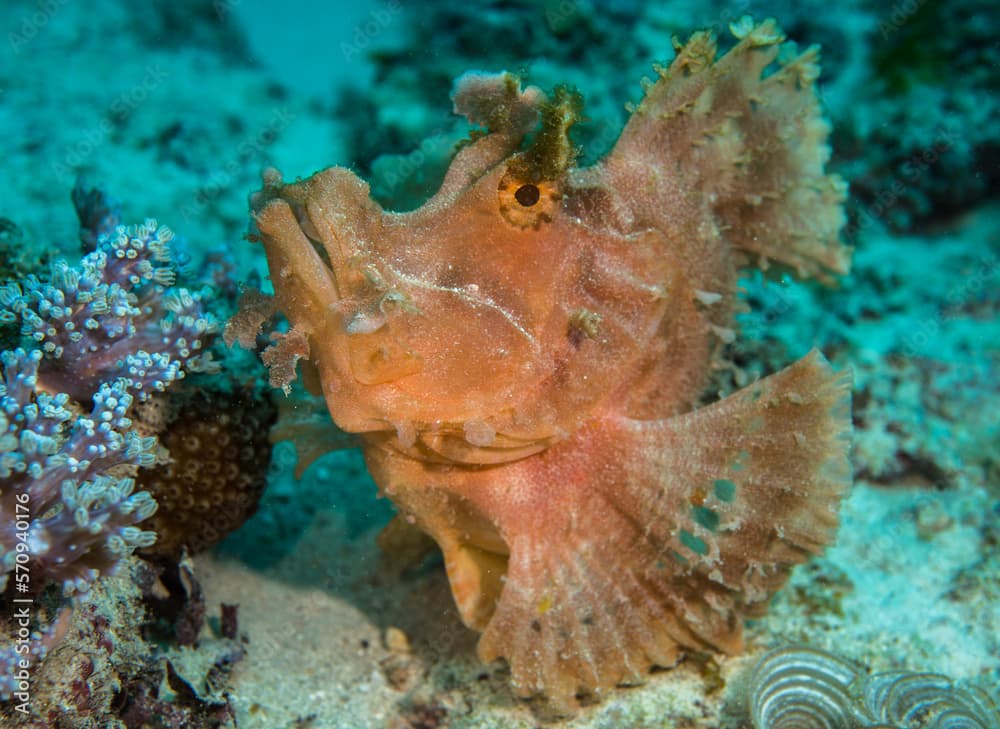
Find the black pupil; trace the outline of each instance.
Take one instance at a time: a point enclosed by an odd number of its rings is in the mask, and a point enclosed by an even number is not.
[[[530,207],[537,203],[540,197],[540,192],[537,186],[533,184],[526,184],[519,187],[516,191],[514,195],[519,204],[525,207]]]

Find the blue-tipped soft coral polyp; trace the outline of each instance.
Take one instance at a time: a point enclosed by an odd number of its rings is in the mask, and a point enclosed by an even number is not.
[[[97,576],[113,571],[135,549],[152,546],[157,535],[141,526],[158,506],[150,492],[134,490],[137,470],[160,461],[158,438],[138,430],[132,419],[133,404],[169,387],[188,372],[212,370],[214,365],[205,349],[218,325],[203,307],[203,294],[173,287],[176,272],[170,264],[170,230],[149,219],[143,225],[118,229],[98,239],[97,247],[76,265],[54,261],[47,280],[31,275],[0,288],[0,322],[19,324],[23,346],[2,352],[0,362],[0,591],[13,585],[18,596],[34,596],[53,583],[67,596],[87,591]],[[29,652],[38,661],[56,640],[66,617],[34,627]],[[0,645],[0,666],[13,657],[11,646]],[[0,700],[10,695],[10,687],[0,681]]]
[[[92,580],[136,548],[151,545],[156,535],[135,526],[154,512],[157,504],[147,492],[133,493],[135,469],[156,463],[157,438],[136,433],[129,414],[132,404],[166,388],[189,372],[210,369],[213,364],[205,351],[206,339],[217,329],[215,320],[202,309],[202,294],[172,287],[175,277],[168,246],[173,233],[149,219],[143,225],[118,229],[98,240],[97,248],[73,267],[63,260],[54,262],[47,282],[34,275],[0,288],[1,318],[20,322],[22,336],[33,348],[3,352],[0,386],[0,511],[5,517],[0,526],[1,586],[17,568],[19,552],[30,554],[35,590],[51,580],[60,583],[66,592],[84,591]]]
[[[127,413],[133,400],[130,381],[125,378],[103,384],[93,398],[93,409],[87,414],[72,412],[66,393],[54,395],[36,390],[40,352],[20,349],[3,353],[4,378],[0,387],[0,425],[4,432],[0,439],[0,511],[15,518],[0,521],[1,584],[20,573],[17,564],[28,565],[33,579],[59,582],[66,592],[84,591],[100,572],[111,567],[134,548],[151,544],[156,536],[135,526],[154,512],[157,505],[148,492],[133,493],[133,478],[114,478],[106,474],[117,467],[151,465],[155,459],[156,438],[138,436]],[[19,559],[20,554],[30,555],[29,560]]]
[[[173,232],[149,219],[144,224],[132,227],[118,226],[112,235],[100,238],[96,250],[85,256],[77,267],[60,260],[53,263],[48,282],[33,275],[0,288],[0,318],[20,317],[23,335],[42,351],[45,363],[39,369],[40,387],[53,392],[66,392],[79,401],[87,398],[107,373],[119,371],[133,380],[133,392],[142,399],[149,391],[161,391],[187,371],[198,371],[212,366],[204,353],[205,338],[215,330],[215,322],[202,311],[202,294],[181,288],[169,288],[176,278],[168,247]]]

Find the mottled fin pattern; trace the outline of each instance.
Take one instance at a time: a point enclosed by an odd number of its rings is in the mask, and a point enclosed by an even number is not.
[[[622,134],[613,154],[627,157],[661,149],[664,169],[680,176],[679,186],[709,204],[723,233],[732,244],[757,255],[763,268],[770,258],[795,268],[798,274],[829,278],[829,273],[845,273],[849,269],[850,251],[837,238],[846,221],[842,207],[847,187],[841,177],[823,172],[831,151],[826,141],[831,127],[822,116],[814,84],[819,74],[819,49],[814,46],[797,55],[772,19],[756,25],[746,18],[731,28],[740,40],[734,48],[716,61],[716,40],[710,32],[697,32],[682,46],[668,68],[658,67],[659,80],[645,84],[646,94]]]
[[[822,549],[835,533],[838,502],[849,485],[850,376],[834,373],[816,351],[794,365],[704,409],[666,420],[644,422],[610,417],[587,427],[567,442],[503,472],[510,478],[506,497],[522,504],[500,528],[510,550],[503,591],[478,646],[482,659],[508,658],[515,687],[523,694],[546,693],[558,708],[572,709],[579,691],[599,693],[623,682],[641,681],[651,665],[672,666],[683,648],[739,651],[743,616],[757,612],[784,581],[790,567]]]

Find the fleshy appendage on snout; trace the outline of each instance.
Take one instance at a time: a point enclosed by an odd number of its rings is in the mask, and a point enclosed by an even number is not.
[[[272,171],[252,204],[276,294],[260,311],[282,311],[291,326],[263,355],[276,385],[288,387],[299,363],[306,385],[324,397],[335,423],[358,436],[374,479],[407,521],[429,534],[442,549],[453,594],[465,624],[482,632],[480,656],[506,658],[520,694],[544,693],[560,708],[571,709],[579,692],[601,693],[619,682],[640,681],[650,665],[673,665],[682,650],[738,651],[743,617],[760,612],[793,566],[820,550],[833,536],[837,504],[849,486],[850,382],[815,352],[790,367],[699,410],[712,370],[726,366],[741,267],[779,265],[826,281],[849,268],[850,250],[839,241],[846,185],[826,170],[828,129],[817,100],[818,51],[794,52],[774,22],[743,19],[731,28],[739,42],[719,59],[713,34],[695,33],[649,83],[614,148],[592,167],[578,168],[569,129],[580,117],[580,96],[563,86],[546,98],[506,74],[464,76],[454,92],[455,109],[483,128],[457,151],[440,191],[413,213],[388,213],[370,199],[368,186],[347,169],[332,168],[287,185]]]
[[[392,438],[395,446],[415,457],[436,461],[478,464],[506,462],[535,453],[575,431],[603,402],[613,400],[628,411],[637,381],[656,369],[666,340],[686,344],[698,356],[698,342],[689,342],[699,316],[697,302],[656,230],[627,235],[593,230],[572,215],[558,215],[541,229],[513,227],[503,220],[497,204],[497,184],[507,171],[502,163],[485,171],[457,200],[434,199],[418,211],[402,214],[386,212],[368,198],[368,186],[346,169],[330,168],[303,182],[284,185],[272,179],[257,201],[256,221],[264,241],[275,287],[276,305],[292,325],[271,356],[290,361],[298,352],[319,383],[337,425],[346,431]],[[660,377],[658,398],[670,400],[672,384]]]

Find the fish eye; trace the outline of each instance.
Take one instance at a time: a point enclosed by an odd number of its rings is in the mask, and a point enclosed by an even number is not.
[[[539,189],[536,185],[528,183],[520,186],[515,192],[514,196],[518,203],[525,207],[530,207],[534,205],[539,201],[541,194]]]
[[[551,222],[557,214],[562,196],[559,182],[554,180],[526,180],[520,175],[508,170],[499,183],[497,191],[499,212],[507,222],[517,228],[538,230],[541,225]]]

